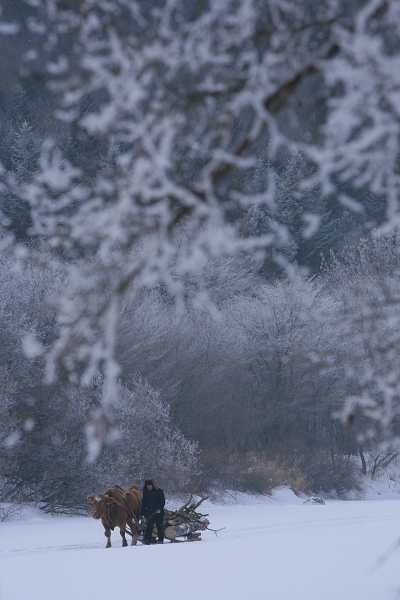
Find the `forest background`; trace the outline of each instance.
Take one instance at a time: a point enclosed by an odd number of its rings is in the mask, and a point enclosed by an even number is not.
[[[400,9],[395,1],[319,2],[222,0],[215,4],[193,0],[93,1],[22,0],[1,2],[2,87],[0,97],[1,324],[0,369],[1,501],[38,502],[46,512],[86,513],[86,493],[154,476],[169,493],[191,492],[219,494],[228,489],[266,493],[283,484],[299,492],[344,496],[362,488],[362,477],[398,457],[400,247],[398,234],[400,94]]]

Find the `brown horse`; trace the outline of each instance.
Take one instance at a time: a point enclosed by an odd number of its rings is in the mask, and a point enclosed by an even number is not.
[[[93,505],[93,512],[92,517],[101,521],[105,530],[104,534],[107,538],[106,548],[111,548],[111,532],[115,527],[119,527],[121,538],[122,536],[122,546],[128,546],[125,535],[126,531],[126,525],[128,524],[131,530],[132,540],[131,545],[136,545],[137,541],[138,519],[142,501],[142,495],[139,489],[136,485],[132,485],[122,488],[118,486],[108,488],[103,494],[93,494],[86,497]]]

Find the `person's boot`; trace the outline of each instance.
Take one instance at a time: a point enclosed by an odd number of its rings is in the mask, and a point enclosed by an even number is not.
[[[157,544],[163,544],[164,538],[160,538],[157,540]]]
[[[150,545],[150,541],[146,539],[144,539],[142,543],[144,545]]]

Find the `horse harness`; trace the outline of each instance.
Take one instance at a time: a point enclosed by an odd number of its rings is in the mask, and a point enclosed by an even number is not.
[[[136,521],[136,515],[135,515],[130,501],[127,492],[119,485],[114,486],[119,493],[123,496],[128,503],[131,511],[131,513],[127,515],[127,522],[132,520]],[[113,505],[107,505],[107,519],[111,522],[113,530],[115,526],[110,514],[110,507]],[[121,509],[127,512],[120,502],[113,497],[113,503],[117,504]]]

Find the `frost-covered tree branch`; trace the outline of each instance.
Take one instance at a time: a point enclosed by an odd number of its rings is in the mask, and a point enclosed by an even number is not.
[[[387,228],[398,224],[399,80],[400,9],[396,0],[368,0],[349,4],[343,0],[326,0],[320,3],[279,0],[223,0],[208,3],[197,0],[84,0],[80,3],[57,0],[25,1],[34,13],[27,22],[30,32],[45,39],[45,71],[56,102],[56,117],[99,147],[113,148],[113,155],[88,179],[82,165],[68,157],[58,139],[45,141],[36,175],[24,186],[23,197],[32,207],[33,232],[48,239],[70,282],[58,305],[60,336],[47,350],[47,376],[50,381],[62,374],[88,382],[99,368],[105,376],[103,414],[99,416],[98,431],[107,423],[117,389],[116,333],[124,295],[157,286],[165,290],[181,307],[187,298],[185,283],[199,265],[239,252],[259,255],[270,250],[281,265],[288,262],[282,249],[292,243],[290,231],[274,222],[275,182],[272,176],[260,196],[250,183],[260,154],[271,162],[300,150],[311,170],[304,187],[318,185],[352,210],[363,211],[360,195],[368,188],[387,202]],[[252,205],[262,203],[270,209],[269,234],[245,237],[241,219]],[[304,231],[318,230],[319,215],[305,214]],[[201,293],[190,296],[198,305],[207,302],[206,287],[200,286]],[[25,55],[25,68],[35,68],[36,52]]]

